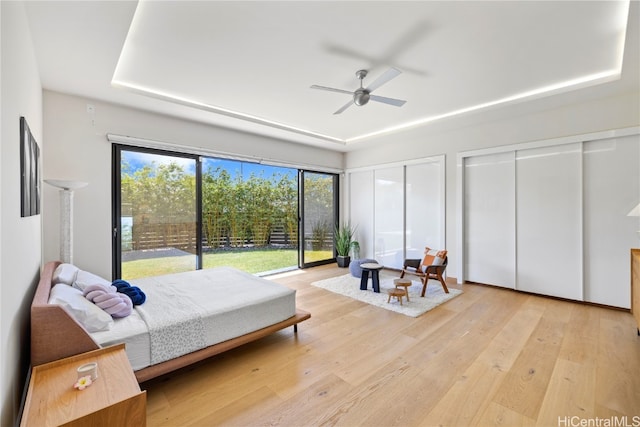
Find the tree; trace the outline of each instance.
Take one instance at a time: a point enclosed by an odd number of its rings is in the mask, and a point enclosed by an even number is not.
[[[213,171],[210,167],[202,176],[203,183],[202,188],[203,218],[203,234],[207,242],[207,245],[211,247],[217,247],[221,244],[226,244],[228,225],[228,208],[232,191],[231,177],[227,170],[219,167]]]

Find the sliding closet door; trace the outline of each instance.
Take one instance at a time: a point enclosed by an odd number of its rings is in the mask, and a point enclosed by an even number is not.
[[[625,308],[630,308],[629,278],[630,274],[629,249],[640,245],[640,217],[627,215],[640,201],[640,136],[635,135],[620,138],[586,142],[583,149],[584,173],[584,224],[585,238],[584,245],[585,301]]]
[[[352,225],[356,227],[356,239],[359,243],[360,247],[360,258],[373,258],[374,252],[373,240],[374,232],[374,184],[373,171],[362,171],[349,173],[349,220]]]
[[[465,280],[474,282],[494,285],[514,289],[516,280],[515,193],[515,152],[510,152],[475,156],[464,159],[464,198],[465,276]]]
[[[524,291],[577,300],[582,300],[582,185],[582,156],[580,143],[524,150],[516,151],[516,183],[517,195],[516,206],[517,238],[517,289]]]
[[[422,258],[425,246],[436,249],[445,249],[444,232],[444,156],[436,160],[418,164],[406,165],[406,221],[405,242],[406,258]]]
[[[392,168],[381,169],[374,171],[375,181],[374,208],[375,212],[374,221],[375,225],[374,258],[386,267],[402,269],[404,258],[404,168],[400,166]]]

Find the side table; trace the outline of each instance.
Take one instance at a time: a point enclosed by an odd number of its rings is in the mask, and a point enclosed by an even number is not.
[[[380,292],[379,281],[379,272],[383,267],[383,265],[375,263],[364,263],[360,265],[362,270],[360,290],[367,290],[368,279],[369,277],[369,273],[371,273],[373,290],[374,292],[379,293]]]
[[[407,302],[410,302],[409,294],[408,289],[412,284],[412,280],[404,278],[400,278],[398,279],[394,279],[394,282],[395,288],[403,287],[406,295]]]
[[[50,426],[146,426],[146,392],[141,391],[124,350],[124,344],[119,344],[62,359],[33,367],[20,427],[35,426],[43,427]],[[90,362],[96,362],[98,379],[82,391],[73,388],[77,378],[77,367]]]

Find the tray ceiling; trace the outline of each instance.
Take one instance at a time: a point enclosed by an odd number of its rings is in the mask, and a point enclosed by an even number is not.
[[[368,140],[380,135],[392,135],[413,127],[430,125],[436,121],[558,94],[619,79],[622,71],[629,3],[605,1],[463,2],[271,2],[187,2],[183,1],[115,2],[29,2],[27,8],[45,88],[107,100],[275,137],[334,148]],[[396,67],[403,73],[375,91],[376,95],[407,100],[403,108],[372,102],[362,107],[352,106],[340,115],[332,114],[349,100],[349,95],[310,89],[313,84],[353,91],[359,86],[355,71],[368,69],[365,87],[390,67]]]

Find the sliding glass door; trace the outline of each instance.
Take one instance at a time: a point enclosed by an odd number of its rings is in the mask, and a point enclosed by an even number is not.
[[[301,207],[302,249],[300,253],[301,260],[299,265],[306,267],[330,262],[335,259],[333,238],[338,216],[336,207],[338,198],[337,181],[337,175],[316,172],[300,171],[301,193]]]
[[[207,157],[202,159],[203,241],[203,268],[211,268],[221,266],[232,266],[254,274],[266,274],[298,267],[298,194],[297,169],[270,166],[253,163]]]
[[[333,238],[337,215],[337,175],[300,171],[296,169],[142,148],[113,145],[113,207],[113,278],[129,279],[206,268],[230,266],[255,274],[266,274],[334,261]]]
[[[193,270],[199,268],[199,243],[200,239],[198,205],[198,178],[199,172],[198,159],[193,156],[180,156],[173,153],[163,153],[142,149],[115,149],[114,154],[114,185],[115,210],[113,231],[114,243],[114,276],[126,279]]]

